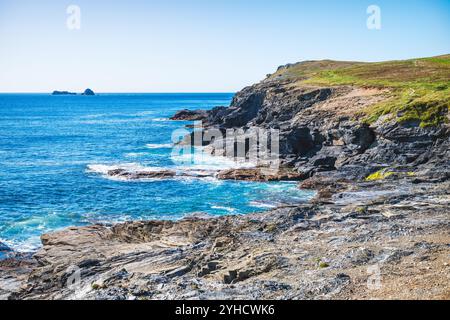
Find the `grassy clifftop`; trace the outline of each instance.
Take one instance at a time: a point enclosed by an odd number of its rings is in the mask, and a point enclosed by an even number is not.
[[[388,90],[387,98],[383,101],[370,107],[364,111],[365,120],[370,123],[374,122],[384,115],[397,118],[398,122],[416,122],[423,126],[433,126],[448,122],[448,110],[450,106],[450,55],[437,56],[437,57],[375,63],[343,62],[326,60],[304,62],[280,68],[271,78],[284,78],[297,81],[299,85],[303,84],[324,85],[328,86],[349,85],[364,87],[374,87]]]

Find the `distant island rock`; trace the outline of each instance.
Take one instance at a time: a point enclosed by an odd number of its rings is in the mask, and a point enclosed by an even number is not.
[[[53,91],[52,95],[75,95],[77,94],[72,92],[66,91]]]
[[[77,93],[66,91],[53,91],[52,95],[77,95]],[[94,91],[88,88],[80,95],[87,96],[93,96],[95,95]]]
[[[88,88],[89,89],[86,89],[82,95],[89,96],[93,96],[96,94],[92,91],[94,90],[92,90]]]

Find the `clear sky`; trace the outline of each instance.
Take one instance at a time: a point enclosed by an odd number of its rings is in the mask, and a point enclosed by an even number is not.
[[[262,79],[279,65],[304,60],[325,59],[375,61],[430,56],[450,53],[450,0],[341,0],[316,0],[312,1],[292,0],[125,0],[121,1],[91,0],[0,0],[0,92],[47,92],[55,90],[83,91],[87,86],[98,92],[233,92]],[[368,30],[366,23],[369,16],[366,11],[369,5],[378,5],[381,10],[381,30]],[[81,30],[69,30],[66,21],[69,16],[66,11],[69,5],[78,5],[81,10]]]

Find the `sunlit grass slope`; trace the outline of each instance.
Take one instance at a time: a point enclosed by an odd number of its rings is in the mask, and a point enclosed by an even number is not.
[[[374,63],[343,62],[327,60],[303,62],[280,69],[270,78],[288,78],[297,80],[299,84],[308,84],[332,86],[343,85],[388,89],[387,98],[364,111],[364,118],[366,122],[372,123],[384,115],[395,118],[400,122],[418,122],[422,127],[435,126],[448,121],[448,111],[450,104],[450,55],[437,56],[437,57]]]

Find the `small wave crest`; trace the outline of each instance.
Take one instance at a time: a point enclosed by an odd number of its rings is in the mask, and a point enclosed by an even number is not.
[[[147,155],[145,154],[147,153],[137,152],[130,152],[132,153],[127,153],[126,152],[125,157],[130,158],[137,158],[143,156]]]
[[[275,208],[278,206],[272,203],[263,202],[257,201],[252,201],[248,204],[253,207],[265,209],[270,209]]]
[[[211,206],[212,209],[218,210],[225,211],[230,214],[236,213],[236,209],[231,207],[222,206],[216,205]]]
[[[228,157],[212,155],[205,150],[205,148],[197,147],[193,153],[189,153],[178,155],[172,155],[172,160],[177,164],[180,169],[184,170],[188,169],[207,170],[225,170],[230,169],[253,168],[257,165],[253,163],[248,161],[236,160]]]
[[[126,163],[122,164],[111,165],[107,164],[92,164],[87,166],[87,172],[101,175],[104,178],[115,181],[148,181],[159,180],[169,178],[175,178],[171,176],[158,177],[158,174],[154,177],[146,177],[145,174],[152,172],[156,173],[161,172],[166,172],[169,170],[167,168],[155,167],[149,167],[145,166],[135,163]],[[111,172],[117,170],[124,170],[123,174],[118,174]],[[139,174],[144,175],[141,177],[134,177]]]
[[[39,234],[34,236],[30,236],[27,240],[20,241],[22,240],[14,240],[1,239],[0,237],[0,242],[5,244],[8,247],[14,251],[20,253],[32,253],[37,251],[41,246],[41,242]]]
[[[107,175],[109,171],[115,170],[122,169],[126,170],[130,172],[149,171],[156,171],[163,170],[162,168],[154,167],[146,167],[136,163],[124,163],[122,164],[117,164],[113,165],[105,164],[91,164],[87,166],[87,168],[89,172],[98,173],[103,175]]]
[[[151,149],[169,149],[173,147],[173,145],[171,144],[146,144],[146,148]]]
[[[168,118],[154,118],[150,120],[153,122],[167,122],[171,120]]]

